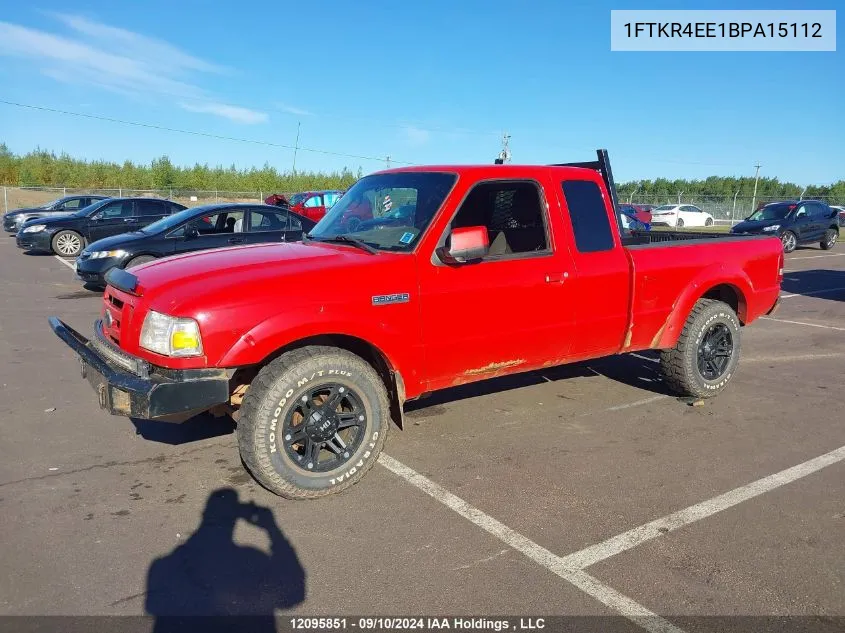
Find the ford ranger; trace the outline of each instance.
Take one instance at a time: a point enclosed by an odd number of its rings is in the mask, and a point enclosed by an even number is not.
[[[101,407],[116,415],[178,421],[204,411],[231,413],[236,420],[240,455],[252,475],[269,490],[288,498],[313,498],[344,490],[362,478],[382,451],[391,421],[401,428],[403,404],[433,391],[499,376],[639,350],[659,349],[664,380],[677,393],[704,399],[720,393],[734,376],[740,356],[741,327],[776,309],[784,267],[780,241],[773,237],[629,230],[621,222],[607,151],[599,149],[597,161],[545,166],[431,166],[387,170],[361,178],[300,243],[250,245],[176,256],[108,274],[101,313],[90,340],[53,316],[50,327],[81,357],[82,372],[96,392]],[[363,200],[384,211],[384,219],[350,228],[344,214]]]

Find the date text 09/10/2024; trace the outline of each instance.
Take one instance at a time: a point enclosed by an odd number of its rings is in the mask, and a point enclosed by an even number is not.
[[[522,617],[514,620],[467,617],[377,617],[351,618],[339,617],[335,618],[327,617],[312,618],[304,617],[293,617],[288,620],[293,630],[336,630],[341,631],[353,629],[364,630],[485,630],[497,632],[515,630],[540,630],[545,628],[545,618],[530,618]]]

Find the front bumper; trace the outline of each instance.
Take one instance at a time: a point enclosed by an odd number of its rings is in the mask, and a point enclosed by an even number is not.
[[[93,339],[89,340],[55,317],[49,317],[51,329],[80,357],[82,373],[97,393],[100,407],[113,414],[142,419],[158,419],[178,417],[183,419],[229,400],[229,380],[227,372],[221,369],[173,370],[152,365],[141,359],[127,354],[105,339],[102,333],[100,321],[95,322]]]
[[[16,236],[16,243],[19,248],[26,250],[45,252],[52,252],[51,240],[53,234],[45,230],[35,233],[26,233],[18,232]]]
[[[18,229],[17,223],[14,217],[10,219],[4,218],[3,223],[3,227],[4,231],[11,233],[17,233]]]
[[[92,259],[88,258],[84,259],[81,257],[76,260],[75,270],[78,278],[83,281],[89,283],[95,283],[101,285],[105,285],[105,274],[111,269],[115,267],[120,267],[122,263],[122,259],[113,257]]]

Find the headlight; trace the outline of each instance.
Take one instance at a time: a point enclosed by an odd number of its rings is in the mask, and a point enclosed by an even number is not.
[[[188,318],[171,317],[151,310],[145,318],[141,331],[140,346],[145,349],[162,355],[178,357],[197,356],[202,354],[202,344],[198,324],[195,320]]]
[[[23,233],[36,233],[45,230],[46,226],[42,224],[38,224],[27,227],[22,230]]]
[[[772,226],[765,227],[761,230],[765,232],[770,232],[777,231],[780,227],[780,225],[770,225]]]
[[[124,257],[127,253],[123,250],[112,250],[108,251],[92,251],[90,254],[90,259],[108,258],[111,257],[120,258]]]

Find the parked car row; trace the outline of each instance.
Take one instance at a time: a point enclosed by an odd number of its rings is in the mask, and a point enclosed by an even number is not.
[[[77,196],[62,199],[64,206],[54,203],[43,209],[19,209],[4,215],[4,229],[16,232],[17,246],[23,250],[53,254],[68,258],[76,258],[76,272],[81,281],[99,287],[105,285],[105,274],[112,268],[132,268],[159,258],[201,250],[244,244],[298,240],[317,223],[295,212],[287,205],[278,206],[244,203],[223,203],[191,208],[169,200],[154,198],[108,198],[101,196]],[[68,203],[84,204],[89,198],[94,201],[70,214]],[[20,217],[30,217],[19,223]]]

